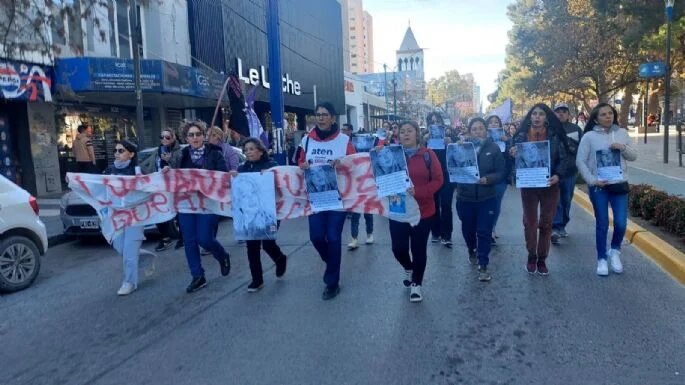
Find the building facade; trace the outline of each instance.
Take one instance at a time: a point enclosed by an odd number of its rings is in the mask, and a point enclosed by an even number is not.
[[[368,12],[363,9],[363,4],[362,0],[341,0],[342,12],[342,20],[344,55],[344,70],[353,74],[368,73],[374,72],[373,37],[373,18]]]

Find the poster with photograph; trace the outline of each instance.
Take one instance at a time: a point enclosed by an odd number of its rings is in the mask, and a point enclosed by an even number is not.
[[[388,207],[390,212],[396,214],[406,214],[407,210],[406,209],[406,194],[402,193],[404,194],[400,194],[392,195],[388,196],[389,203]]]
[[[502,138],[506,136],[503,128],[489,128],[488,131],[490,138],[497,144],[500,149],[501,152],[505,152],[506,147],[506,143]]]
[[[447,146],[447,167],[450,183],[472,184],[477,184],[480,179],[476,150],[473,143],[467,142],[462,143],[452,143]]]
[[[379,197],[384,197],[405,192],[411,185],[407,170],[406,158],[402,146],[396,145],[386,146],[379,150],[373,149],[370,153],[370,157],[377,189],[377,193]]]
[[[380,140],[384,140],[386,139],[388,134],[386,129],[380,128],[379,128],[376,133],[376,135],[379,139]]]
[[[234,236],[235,240],[276,240],[277,228],[275,182],[273,173],[268,171],[263,173],[243,173],[232,178],[231,183],[232,214],[233,218]]]
[[[432,149],[445,150],[445,128],[439,125],[431,125],[429,128],[429,138],[427,142],[427,147]]]
[[[368,135],[354,135],[351,139],[356,152],[368,152],[372,149],[376,139],[375,137]]]
[[[597,179],[603,181],[612,182],[624,180],[623,172],[621,166],[621,158],[620,151],[615,149],[605,149],[596,151],[596,157]]]
[[[343,204],[341,195],[338,189],[337,179],[334,167],[328,164],[313,166],[305,170],[305,179],[307,192],[310,204],[314,212],[318,212],[330,210],[339,210],[343,209]]]
[[[548,187],[550,175],[550,145],[549,141],[538,141],[536,142],[528,142],[516,144],[517,151],[515,159],[516,175],[516,188],[529,188]]]

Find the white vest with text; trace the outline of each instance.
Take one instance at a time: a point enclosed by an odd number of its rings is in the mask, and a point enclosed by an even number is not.
[[[328,141],[318,141],[308,136],[303,139],[302,146],[306,151],[305,160],[312,165],[319,165],[326,164],[331,161],[344,157],[347,153],[348,144],[350,139],[346,134],[339,133],[336,138]]]

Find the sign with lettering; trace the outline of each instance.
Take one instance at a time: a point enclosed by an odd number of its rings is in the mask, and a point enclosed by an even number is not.
[[[270,84],[268,80],[268,71],[265,66],[261,65],[259,69],[253,68],[243,68],[242,58],[237,58],[237,72],[239,79],[246,84],[256,86],[261,85],[263,88],[270,89]],[[294,95],[301,95],[301,83],[290,78],[290,74],[285,73],[282,78],[282,89],[284,93],[288,93]]]

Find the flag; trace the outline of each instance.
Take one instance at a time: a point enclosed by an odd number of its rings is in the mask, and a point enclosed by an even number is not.
[[[503,123],[507,123],[511,122],[512,116],[513,103],[511,98],[507,98],[500,105],[493,109],[488,113],[488,116],[496,115],[500,118]]]
[[[260,139],[266,148],[269,148],[269,142],[267,133],[265,132],[261,123],[254,109],[254,104],[256,96],[257,87],[254,87],[248,92],[245,104],[245,112],[247,119],[249,128],[250,136]]]
[[[238,132],[242,136],[246,137],[250,136],[250,130],[247,116],[245,110],[245,100],[242,91],[241,83],[235,74],[231,74],[230,77],[228,94],[229,100],[229,104],[231,109],[230,126],[231,129]]]

